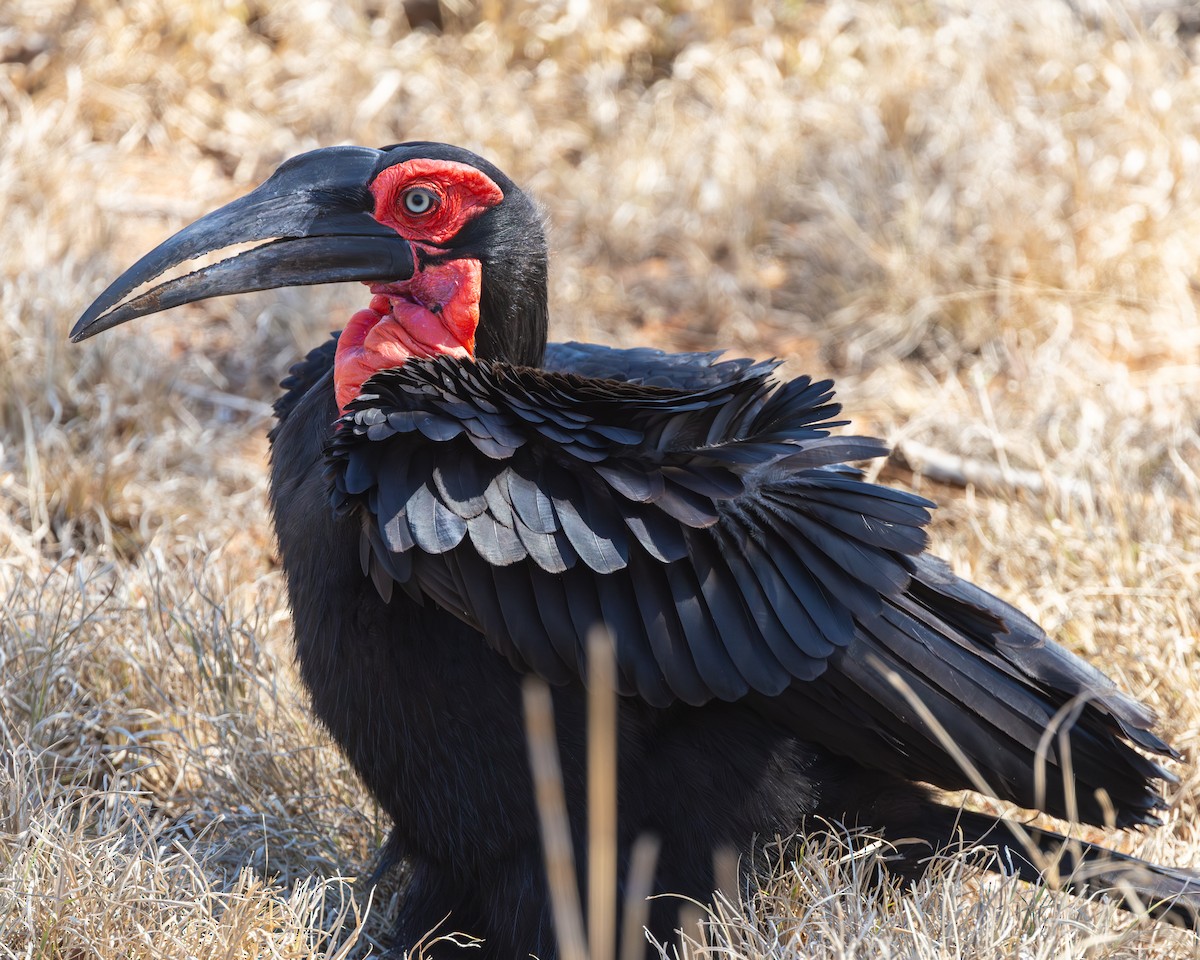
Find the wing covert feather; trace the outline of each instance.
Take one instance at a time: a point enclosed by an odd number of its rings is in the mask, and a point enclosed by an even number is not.
[[[769,379],[775,364],[648,351],[590,351],[576,344],[565,351],[613,374],[624,360],[627,376],[604,379],[481,361],[417,360],[373,376],[338,426],[328,451],[337,502],[343,510],[364,510],[377,529],[370,546],[396,555],[419,551],[420,564],[385,563],[381,569],[405,569],[421,591],[477,625],[488,641],[553,681],[581,672],[588,632],[604,625],[614,638],[618,664],[631,689],[655,705],[780,694],[792,681],[817,676],[831,653],[851,641],[854,615],[878,612],[881,592],[901,591],[908,582],[907,554],[923,548],[929,503],[907,493],[878,495],[870,484],[828,468],[845,451],[876,455],[885,449],[875,441],[828,437],[829,418],[837,414],[829,383],[802,378],[779,386]],[[731,551],[729,531],[741,527],[736,539],[762,547]]]

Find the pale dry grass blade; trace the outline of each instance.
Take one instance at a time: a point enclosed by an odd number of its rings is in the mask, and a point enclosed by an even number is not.
[[[603,631],[589,637],[588,648],[588,874],[587,878],[588,918],[588,960],[616,960],[617,913],[618,775],[616,668],[612,638]]]
[[[549,688],[543,680],[530,676],[523,688],[530,764],[540,822],[544,858],[558,948],[564,960],[588,960],[588,946],[564,792],[554,724],[553,706]]]
[[[1185,5],[830,0],[822,4],[442,3],[444,33],[409,28],[402,4],[303,0],[243,4],[214,0],[11,0],[0,5],[0,745],[0,956],[294,956],[364,950],[383,937],[396,898],[355,893],[356,919],[339,876],[369,859],[388,829],[309,716],[289,653],[290,626],[267,520],[263,415],[287,366],[361,305],[358,288],[289,290],[185,309],[77,348],[65,342],[69,324],[117,271],[190,219],[246,190],[286,157],[319,144],[452,140],[490,156],[544,202],[552,229],[554,336],[782,356],[791,372],[833,373],[855,427],[991,466],[1020,481],[953,488],[892,466],[884,475],[938,499],[933,544],[964,575],[1020,604],[1056,637],[1157,707],[1165,736],[1187,755],[1164,829],[1115,838],[1122,850],[1165,863],[1200,863],[1199,775],[1190,764],[1200,740],[1200,327],[1196,276],[1200,255],[1200,55]],[[727,957],[1172,958],[1197,955],[1193,941],[1095,905],[987,877],[951,858],[912,891],[866,889],[846,850],[809,841],[742,905],[709,918],[709,949]]]
[[[620,939],[620,960],[638,960],[643,956],[646,939],[645,928],[649,920],[650,904],[659,849],[659,840],[652,836],[644,835],[637,838],[632,846],[623,909],[623,920]]]
[[[539,682],[526,683],[525,702],[530,755],[559,944],[564,955],[586,960],[635,960],[643,955],[659,844],[654,836],[640,836],[633,842],[626,877],[618,884],[618,700],[616,692],[616,666],[610,635],[596,631],[588,641],[588,681],[587,935],[584,943],[581,904],[553,725],[553,709],[547,686]],[[618,903],[622,906],[621,921],[618,925]]]

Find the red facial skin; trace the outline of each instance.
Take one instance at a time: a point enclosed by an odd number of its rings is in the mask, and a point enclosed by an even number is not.
[[[335,359],[334,376],[338,406],[342,411],[359,393],[364,382],[377,371],[402,365],[410,357],[423,358],[444,355],[466,359],[474,357],[482,272],[480,262],[474,259],[460,259],[421,268],[408,281],[368,284],[373,296],[368,308],[355,312],[339,337]],[[491,179],[472,166],[452,161],[417,159],[386,168],[369,186],[375,200],[375,218],[414,244],[414,258],[440,253],[436,246],[455,236],[466,223],[503,199],[503,193]],[[416,188],[428,192],[436,200],[425,210],[414,214],[405,205],[405,197]]]

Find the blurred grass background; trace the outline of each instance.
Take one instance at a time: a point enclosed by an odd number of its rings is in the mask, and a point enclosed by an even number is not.
[[[173,230],[263,180],[286,156],[329,143],[445,139],[485,154],[541,200],[551,229],[553,336],[786,358],[788,372],[834,375],[856,430],[886,436],[904,451],[882,474],[940,501],[933,542],[959,571],[1013,601],[1160,711],[1163,732],[1186,754],[1165,828],[1109,840],[1161,862],[1198,865],[1200,487],[1200,48],[1191,4],[1120,2],[804,2],[397,0],[6,0],[0,7],[0,891],[0,957],[335,957],[372,950],[400,893],[341,880],[364,874],[386,827],[308,712],[291,663],[290,624],[265,509],[265,431],[277,379],[363,301],[357,286],[273,292],[184,308],[75,347],[65,338],[72,321],[112,277]],[[811,862],[782,864],[757,898],[711,918],[731,957],[1172,957],[1198,955],[1194,937],[947,863],[916,891],[866,890],[859,860],[815,843]],[[927,452],[961,456],[989,481],[962,489],[911,471]]]

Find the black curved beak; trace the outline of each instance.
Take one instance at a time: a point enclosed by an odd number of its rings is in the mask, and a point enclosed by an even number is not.
[[[76,342],[137,317],[206,298],[281,287],[345,281],[401,281],[411,278],[415,269],[411,244],[372,217],[373,199],[368,187],[376,173],[383,151],[360,147],[343,146],[314,150],[286,161],[270,178],[252,192],[204,216],[152,250],[114,281],[81,316],[70,335]],[[270,241],[238,255],[162,283],[131,299],[126,299],[135,290],[180,264],[225,247],[261,240]]]

